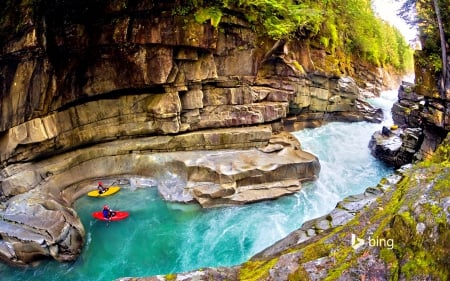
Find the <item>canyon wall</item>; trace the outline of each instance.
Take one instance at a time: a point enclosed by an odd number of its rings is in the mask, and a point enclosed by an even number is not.
[[[315,156],[302,150],[298,141],[282,130],[316,126],[333,120],[380,122],[382,117],[381,110],[375,109],[362,100],[361,87],[374,94],[393,81],[384,71],[357,61],[342,65],[329,54],[299,41],[278,41],[256,34],[242,15],[231,12],[222,16],[220,23],[217,27],[208,22],[200,23],[191,16],[174,13],[176,2],[131,1],[120,0],[107,2],[71,3],[59,2],[54,6],[34,6],[40,1],[23,3],[3,18],[1,35],[0,82],[0,259],[15,265],[27,265],[48,257],[63,261],[77,259],[83,245],[84,229],[76,213],[71,207],[74,200],[94,188],[97,180],[128,179],[134,176],[156,177],[160,192],[165,199],[184,202],[195,201],[205,207],[240,204],[275,198],[298,191],[303,181],[312,180],[319,174],[320,164]]]

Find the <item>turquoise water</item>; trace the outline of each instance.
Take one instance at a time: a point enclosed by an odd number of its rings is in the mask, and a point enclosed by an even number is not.
[[[381,129],[382,125],[363,122],[348,124],[339,122],[326,125],[316,129],[308,129],[294,133],[300,140],[304,149],[319,156],[322,167],[320,177],[316,182],[308,184],[297,194],[276,200],[237,207],[230,207],[204,210],[195,205],[178,204],[162,201],[155,187],[143,188],[134,190],[126,186],[116,195],[103,198],[92,198],[85,196],[76,201],[75,208],[79,214],[86,229],[86,244],[80,257],[76,262],[61,264],[53,261],[45,262],[35,268],[21,269],[8,267],[0,263],[0,280],[110,280],[126,276],[145,276],[185,271],[207,266],[223,266],[239,264],[299,227],[305,221],[325,214],[333,209],[338,201],[349,195],[363,192],[367,187],[376,185],[381,178],[393,171],[371,156],[367,146],[373,131]],[[105,203],[117,210],[127,210],[131,213],[128,219],[108,224],[90,218],[91,212],[101,209]],[[392,104],[392,98],[390,94],[370,101],[388,109]],[[383,123],[390,124],[389,115]]]

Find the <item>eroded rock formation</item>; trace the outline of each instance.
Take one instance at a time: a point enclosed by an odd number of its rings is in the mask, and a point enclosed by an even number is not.
[[[318,160],[311,154],[301,151],[299,144],[288,135],[273,135],[283,129],[284,124],[297,128],[335,120],[380,121],[380,112],[362,101],[357,84],[349,75],[366,73],[356,63],[351,71],[335,65],[324,66],[325,51],[301,47],[301,42],[275,42],[254,33],[242,15],[224,14],[218,28],[208,23],[199,23],[191,17],[172,14],[175,2],[131,1],[92,2],[87,8],[80,5],[65,7],[67,3],[58,1],[54,7],[37,8],[32,4],[26,5],[10,20],[16,19],[15,33],[2,37],[0,60],[0,223],[0,258],[14,264],[28,264],[45,257],[52,257],[58,260],[73,260],[79,254],[85,232],[70,204],[89,189],[89,183],[101,178],[140,176],[158,179],[161,194],[168,200],[188,201],[194,200],[207,207],[228,204],[238,204],[274,198],[297,191],[302,181],[314,179],[319,170]],[[371,86],[375,91],[382,86],[380,75],[374,72]],[[333,69],[332,73],[321,72],[316,69]]]
[[[381,131],[378,131],[373,134],[369,143],[369,148],[374,156],[388,164],[397,168],[409,163],[416,159],[415,156],[423,141],[423,134],[421,128],[401,128],[395,127],[391,129],[384,126]]]

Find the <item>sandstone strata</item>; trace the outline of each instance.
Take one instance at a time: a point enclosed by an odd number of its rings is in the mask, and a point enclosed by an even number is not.
[[[274,198],[297,191],[302,181],[314,179],[319,169],[317,159],[292,143],[292,137],[273,138],[273,133],[281,131],[287,117],[324,122],[334,120],[360,120],[379,121],[379,112],[361,101],[357,84],[350,76],[365,71],[343,69],[336,63],[323,66],[325,52],[299,47],[301,42],[275,41],[256,35],[242,14],[224,14],[218,27],[209,22],[199,23],[190,15],[172,15],[175,2],[125,1],[89,2],[86,9],[76,5],[67,7],[64,1],[41,11],[31,4],[24,3],[13,19],[15,33],[2,37],[0,60],[0,176],[1,258],[14,264],[27,264],[45,257],[52,257],[58,260],[74,260],[79,253],[85,231],[70,206],[73,201],[88,190],[89,184],[99,179],[116,177],[139,176],[158,178],[161,194],[168,200],[188,201],[195,200],[205,206],[238,204]],[[238,156],[224,152],[214,155],[218,149],[233,149]],[[48,225],[56,225],[50,232],[44,232]],[[61,212],[60,217],[47,212]],[[16,232],[27,233],[24,237],[18,236]],[[45,208],[46,201],[55,202]],[[329,73],[318,69],[332,69]]]
[[[205,207],[210,207],[234,204],[242,204],[279,197],[299,190],[303,181],[315,179],[321,167],[315,156],[301,150],[298,141],[288,134],[272,135],[271,126],[262,126],[258,128],[242,128],[195,132],[179,135],[114,141],[85,148],[30,163],[11,165],[2,170],[2,192],[5,197],[0,204],[0,235],[0,258],[10,263],[18,265],[30,264],[43,258],[51,257],[61,261],[74,260],[79,254],[84,242],[84,229],[77,215],[71,207],[76,199],[95,187],[93,180],[107,177],[124,179],[136,176],[145,177],[153,180],[164,198],[171,201],[186,202],[196,201]],[[167,152],[168,148],[178,149],[181,143],[184,151]]]

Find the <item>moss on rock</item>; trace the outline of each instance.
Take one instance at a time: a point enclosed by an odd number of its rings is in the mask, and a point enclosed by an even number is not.
[[[447,139],[439,148],[432,158],[402,171],[402,180],[388,188],[385,194],[359,213],[346,225],[330,229],[303,243],[296,245],[265,260],[252,260],[242,266],[241,272],[253,278],[243,280],[270,280],[269,273],[276,276],[276,271],[282,270],[276,266],[276,260],[287,254],[298,253],[297,267],[289,274],[290,280],[318,280],[317,275],[320,270],[324,274],[320,280],[346,280],[346,278],[374,278],[378,280],[446,280],[450,279],[450,223],[446,213],[449,207],[443,207],[450,194],[449,184],[450,174],[448,164],[450,143]],[[357,249],[353,249],[350,240],[351,234],[366,239],[364,245]],[[325,256],[332,261],[324,265],[318,261]],[[305,264],[316,262],[316,268],[309,266],[305,271]],[[387,180],[382,180],[381,184],[385,185]],[[391,241],[392,245],[385,242]]]

